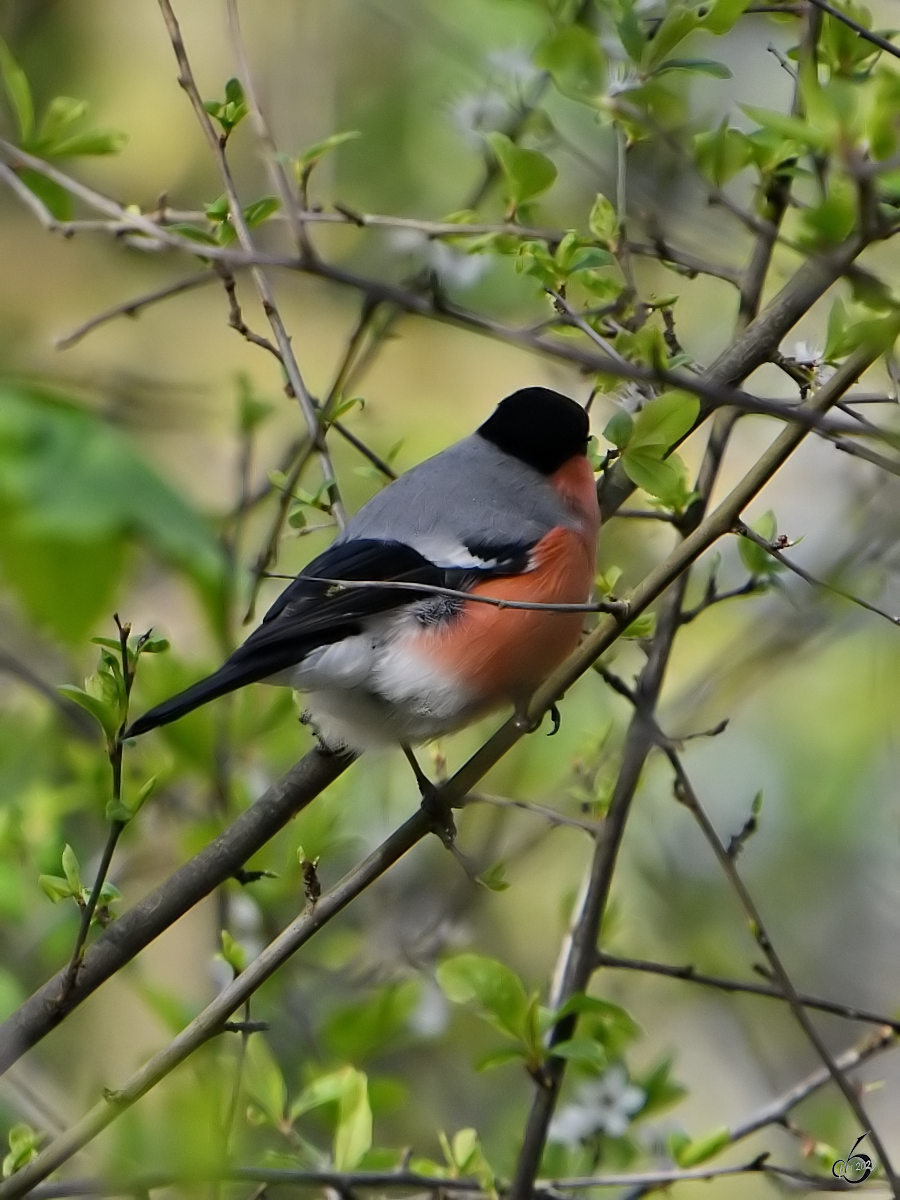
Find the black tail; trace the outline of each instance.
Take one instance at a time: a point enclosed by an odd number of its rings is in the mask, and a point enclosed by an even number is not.
[[[218,671],[158,705],[133,722],[123,734],[123,739],[140,735],[176,720],[204,704],[259,679],[259,675],[247,672],[246,664],[235,664],[228,661]]]

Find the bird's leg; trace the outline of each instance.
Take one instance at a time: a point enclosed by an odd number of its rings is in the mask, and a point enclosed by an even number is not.
[[[422,770],[409,744],[401,743],[401,748],[414,773],[422,799],[421,806],[430,819],[434,831],[449,849],[454,849],[454,841],[456,834],[456,828],[451,809],[442,799],[438,789]]]
[[[529,717],[527,713],[527,707],[523,708],[516,711],[516,721],[519,729],[527,733],[535,733],[542,723],[543,715],[537,718]],[[561,726],[561,715],[557,704],[553,703],[547,711],[551,718],[553,727],[548,736],[553,736],[558,732]]]

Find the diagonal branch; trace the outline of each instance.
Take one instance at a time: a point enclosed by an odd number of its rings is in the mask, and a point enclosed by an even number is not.
[[[698,971],[691,965],[682,967],[645,960],[623,957],[598,950],[596,963],[598,967],[642,972],[684,981],[729,993],[739,993],[786,1001],[788,997],[778,989],[765,984],[708,975]],[[882,1026],[896,1034],[900,1032],[900,1021],[856,1007],[798,992],[797,997],[804,1007],[832,1014],[851,1020]]]

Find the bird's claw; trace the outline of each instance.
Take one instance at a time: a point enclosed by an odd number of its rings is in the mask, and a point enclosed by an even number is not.
[[[432,830],[441,840],[447,849],[453,849],[457,832],[451,806],[444,800],[440,790],[431,784],[428,789],[422,792],[421,808],[427,817]]]
[[[553,726],[548,735],[552,737],[558,733],[561,726],[561,715],[557,705],[554,703],[549,707],[548,712]]]

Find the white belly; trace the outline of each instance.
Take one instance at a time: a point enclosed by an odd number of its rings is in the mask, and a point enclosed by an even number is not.
[[[362,750],[391,744],[423,742],[460,727],[472,717],[473,699],[457,681],[437,671],[415,651],[414,642],[417,626],[406,617],[391,616],[378,618],[366,632],[314,651],[299,665],[272,678],[269,682],[286,684],[305,694],[306,707],[316,730],[329,747]]]

